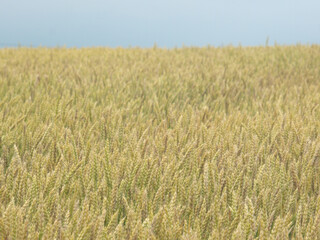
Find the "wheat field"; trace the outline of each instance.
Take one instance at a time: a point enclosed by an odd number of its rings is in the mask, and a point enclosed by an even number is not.
[[[295,45],[297,46],[197,48],[162,49],[158,48],[91,48],[77,49],[55,48],[33,48],[0,49],[0,239],[169,239],[320,239],[320,45]]]

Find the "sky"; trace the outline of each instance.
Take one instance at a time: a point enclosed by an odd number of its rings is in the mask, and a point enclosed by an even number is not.
[[[31,46],[64,47],[87,47],[96,46],[119,47],[151,47],[155,45],[167,48],[187,46],[218,46],[235,45],[250,46],[265,45],[268,39],[269,45],[278,44],[284,45],[303,44],[320,44],[320,0],[217,0],[111,0],[0,0],[0,47]]]

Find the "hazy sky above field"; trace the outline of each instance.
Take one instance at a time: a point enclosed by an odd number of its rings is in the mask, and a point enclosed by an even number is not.
[[[131,46],[150,47],[156,43],[159,47],[192,46],[203,46],[210,45],[219,46],[231,44],[236,45],[264,45],[269,36],[269,44],[273,44],[276,40],[277,44],[315,43],[320,44],[320,0],[223,0],[219,1],[211,0],[85,0],[0,0],[0,47],[21,45],[64,46],[70,47],[97,46],[126,47]]]

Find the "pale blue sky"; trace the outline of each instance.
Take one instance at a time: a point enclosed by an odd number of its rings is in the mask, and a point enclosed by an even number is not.
[[[237,45],[264,45],[268,36],[270,45],[276,41],[279,44],[320,44],[320,0],[239,0],[235,1],[227,0],[160,0],[156,1],[148,0],[49,0],[0,0],[0,47],[15,46],[19,43],[25,46],[55,46],[80,47],[95,46],[126,47],[130,46],[151,47],[156,43],[159,47],[202,46],[210,45],[217,46],[232,44]]]

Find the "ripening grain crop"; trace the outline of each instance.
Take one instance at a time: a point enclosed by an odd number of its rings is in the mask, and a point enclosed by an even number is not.
[[[112,49],[104,48],[70,49],[24,48],[0,50],[0,239],[161,239],[165,240],[176,239],[320,239],[320,45],[304,46],[200,48],[164,49]]]

